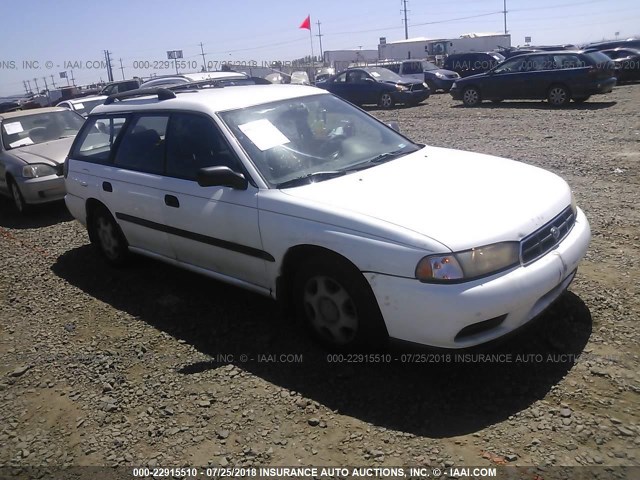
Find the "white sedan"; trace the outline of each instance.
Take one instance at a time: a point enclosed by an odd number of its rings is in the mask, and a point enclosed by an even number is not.
[[[97,106],[103,104],[108,97],[104,95],[93,96],[81,97],[63,101],[57,104],[57,106],[69,109],[78,113],[84,117],[87,117],[90,112]]]
[[[385,344],[389,338],[454,349],[486,343],[521,327],[541,313],[569,286],[588,247],[591,232],[585,214],[575,205],[569,185],[557,175],[529,165],[497,157],[416,144],[368,114],[330,94],[309,86],[270,85],[221,88],[174,93],[164,89],[125,94],[94,110],[73,145],[66,166],[66,204],[73,215],[88,228],[90,238],[109,262],[122,263],[130,252],[146,255],[271,297],[287,304],[321,341],[334,349]]]

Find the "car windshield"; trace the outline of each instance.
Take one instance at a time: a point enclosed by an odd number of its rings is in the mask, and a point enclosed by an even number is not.
[[[84,123],[84,118],[76,113],[67,110],[62,111],[51,111],[5,119],[2,125],[2,139],[5,149],[9,150],[15,148],[42,143],[69,136],[75,136]]]
[[[283,188],[320,180],[370,167],[414,151],[421,148],[359,109],[333,95],[321,94],[275,102],[231,111],[223,112],[221,118],[236,137],[264,179],[272,187]]]
[[[424,63],[423,61],[423,68],[426,72],[427,71],[439,70],[439,67],[434,64],[430,62],[425,61]]]
[[[88,115],[95,107],[104,103],[105,99],[97,99],[93,100],[74,102],[73,105],[74,110],[84,116]]]
[[[387,68],[377,67],[373,68],[369,68],[365,70],[369,74],[378,81],[389,82],[397,82],[402,81],[401,77]]]

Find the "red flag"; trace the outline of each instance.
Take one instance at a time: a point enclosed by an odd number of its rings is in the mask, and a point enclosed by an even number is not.
[[[303,21],[299,27],[301,29],[306,29],[311,30],[310,21],[310,15],[308,15],[306,19]]]

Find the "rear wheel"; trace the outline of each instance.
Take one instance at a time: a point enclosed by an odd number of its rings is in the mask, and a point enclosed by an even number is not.
[[[468,107],[473,107],[479,105],[481,102],[481,98],[479,90],[475,87],[468,87],[463,91],[463,95],[462,97],[464,105]]]
[[[390,93],[381,93],[378,104],[381,108],[388,109],[392,108],[395,104],[395,102],[393,98]]]
[[[95,209],[90,218],[89,225],[90,230],[89,235],[104,258],[110,263],[114,265],[121,265],[126,262],[128,255],[128,245],[126,240],[119,227],[106,207],[100,206]]]
[[[27,211],[27,205],[23,197],[17,184],[14,179],[9,179],[8,182],[12,200],[14,205],[14,207],[19,214],[25,214]]]
[[[567,105],[571,99],[569,90],[565,86],[561,85],[554,85],[549,89],[547,98],[549,103],[552,107],[561,107]]]
[[[357,269],[346,261],[333,255],[322,255],[302,263],[294,278],[293,298],[297,316],[320,342],[331,349],[339,350],[381,347],[385,345],[388,339],[388,334],[376,300],[367,281]]]
[[[581,97],[574,97],[572,100],[576,103],[583,103],[589,99],[591,97],[589,96],[585,96]]]

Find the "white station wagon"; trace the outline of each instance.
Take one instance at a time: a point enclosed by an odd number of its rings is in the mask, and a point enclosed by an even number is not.
[[[88,228],[89,237],[110,263],[121,264],[130,252],[146,255],[284,301],[321,341],[334,349],[384,345],[391,338],[445,348],[469,347],[498,338],[526,324],[549,306],[569,285],[590,242],[590,228],[584,213],[574,204],[570,188],[562,178],[539,168],[497,157],[416,144],[363,111],[322,90],[306,86],[258,85],[175,92],[164,89],[117,94],[92,111],[75,141],[65,165],[66,203],[73,216]]]

